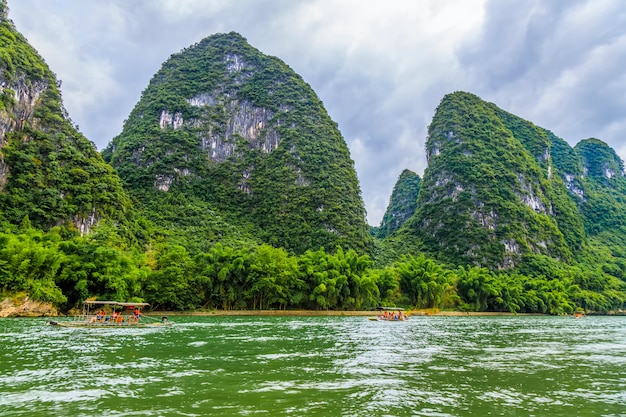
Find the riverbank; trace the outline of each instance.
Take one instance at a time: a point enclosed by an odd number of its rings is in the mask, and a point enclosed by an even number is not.
[[[186,316],[279,316],[298,317],[331,316],[375,316],[381,313],[378,311],[344,311],[322,310],[211,310],[209,311],[160,311],[146,312],[145,315]],[[504,316],[527,315],[543,315],[541,314],[521,314],[502,312],[471,312],[449,311],[419,310],[408,311],[407,314],[413,316]]]
[[[201,311],[145,311],[144,314],[151,316],[267,316],[313,317],[318,316],[374,316],[381,313],[377,311],[362,311],[306,310],[205,310]],[[56,317],[62,315],[49,303],[30,300],[27,298],[16,297],[12,298],[5,298],[0,304],[0,318],[5,317]],[[407,315],[418,316],[509,316],[518,314],[502,312],[475,312],[441,311],[433,309],[407,311]]]
[[[0,302],[0,318],[15,317],[54,317],[58,316],[57,309],[53,307],[51,303],[30,300],[28,297],[22,298],[6,298]]]

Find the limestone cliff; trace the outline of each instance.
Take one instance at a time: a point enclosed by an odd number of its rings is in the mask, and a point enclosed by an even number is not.
[[[553,183],[548,138],[530,124],[525,124],[471,94],[458,92],[444,97],[429,128],[427,146],[428,164],[419,194],[416,214],[407,225],[405,233],[416,233],[420,235],[427,250],[444,260],[460,264],[471,263],[490,267],[509,268],[517,265],[526,254],[543,254],[564,260],[571,259],[572,251],[559,227],[558,216],[565,216],[565,222],[570,220],[570,213],[561,213],[561,207],[575,208],[572,202],[556,201],[564,196],[553,189],[563,187],[562,182]]]
[[[167,193],[202,199],[230,221],[254,232],[263,241],[283,247],[298,253],[323,247],[334,250],[337,244],[365,251],[371,243],[355,170],[346,144],[336,126],[311,88],[281,60],[261,54],[236,33],[211,36],[171,57],[152,79],[124,126],[122,133],[114,139],[103,153],[136,195],[152,199],[161,199]]]
[[[75,129],[62,105],[59,82],[43,60],[18,31],[7,17],[6,3],[2,0],[0,7],[0,210],[4,220],[17,224],[27,215],[33,225],[45,229],[62,224],[85,233],[104,217],[122,221],[129,202],[123,193],[119,180],[112,170],[102,159],[95,146]]]

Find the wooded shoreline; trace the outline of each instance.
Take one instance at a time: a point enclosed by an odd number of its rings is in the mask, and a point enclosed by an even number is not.
[[[378,311],[343,311],[321,310],[212,310],[210,311],[157,311],[147,312],[146,315],[185,316],[274,316],[297,317],[332,316],[375,316],[381,313]],[[411,316],[515,316],[538,315],[547,315],[539,313],[520,313],[498,312],[471,312],[415,310],[406,313]]]
[[[294,317],[337,316],[349,317],[354,316],[377,316],[381,311],[369,310],[342,311],[338,310],[300,310],[213,310],[179,311],[148,310],[143,313],[148,316],[225,316]],[[30,300],[26,299],[19,302],[5,298],[0,304],[0,317],[53,317],[66,316],[61,314],[49,303]],[[540,313],[483,312],[443,311],[436,309],[426,309],[412,310],[404,310],[410,316],[539,316],[547,316],[550,314]],[[587,313],[593,315],[625,316],[625,311],[614,311],[607,314]]]

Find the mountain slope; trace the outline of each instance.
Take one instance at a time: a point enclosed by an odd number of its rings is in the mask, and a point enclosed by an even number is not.
[[[179,192],[207,203],[232,223],[250,231],[264,241],[298,253],[321,247],[332,249],[341,244],[365,252],[371,244],[358,182],[346,143],[314,92],[304,81],[279,59],[264,55],[252,47],[238,33],[212,35],[177,54],[172,55],[152,79],[124,126],[122,133],[112,141],[103,154],[117,170],[133,194],[143,199],[162,198],[163,193]]]
[[[543,174],[542,188],[551,205],[551,215],[557,223],[559,230],[563,235],[569,249],[575,254],[579,254],[582,248],[585,234],[582,220],[576,204],[579,199],[575,198],[576,182],[578,176],[576,155],[573,149],[564,141],[557,137],[553,133],[519,117],[505,111],[490,103],[491,107],[496,115],[511,132],[515,139],[519,141],[533,157]],[[575,158],[574,160],[568,159],[568,156]]]
[[[524,255],[541,254],[567,261],[573,255],[556,218],[555,207],[573,207],[566,201],[556,201],[564,196],[553,190],[560,185],[551,183],[548,138],[529,124],[523,124],[472,94],[457,92],[444,97],[430,125],[427,146],[428,167],[425,172],[418,200],[416,215],[407,223],[408,233],[418,234],[422,239],[425,249],[445,261],[460,264],[474,264],[507,269],[518,264]],[[563,215],[567,218],[572,214],[568,212]]]
[[[386,211],[379,227],[374,229],[374,235],[379,238],[384,238],[390,235],[399,229],[415,212],[417,205],[417,199],[420,187],[421,177],[412,171],[405,169],[400,175],[395,185]]]
[[[581,141],[573,148],[580,159],[582,168],[581,182],[584,199],[580,201],[580,205],[587,233],[592,236],[607,231],[615,231],[626,226],[626,178],[624,174],[624,166],[623,162],[612,148],[598,139],[590,138]]]
[[[65,225],[71,229],[87,232],[100,220],[106,218],[119,222],[124,222],[130,206],[128,198],[122,189],[119,178],[109,165],[105,163],[93,144],[75,129],[63,108],[59,88],[60,84],[44,61],[8,19],[6,1],[0,1],[0,218],[13,224],[19,223],[27,215],[34,226],[47,229],[57,225]]]

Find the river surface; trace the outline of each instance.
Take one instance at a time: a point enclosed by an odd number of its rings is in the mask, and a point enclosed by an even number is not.
[[[0,319],[0,416],[353,416],[357,417],[374,416],[626,416],[626,317],[588,317],[584,318],[528,316],[520,317],[414,317],[406,322],[376,322],[363,317],[212,317],[176,317],[174,327],[158,329],[73,329],[45,326],[45,319]]]

